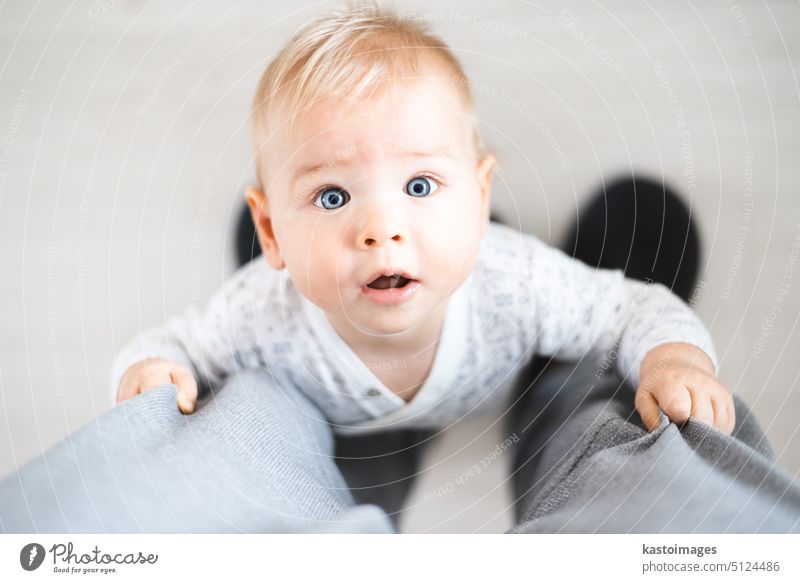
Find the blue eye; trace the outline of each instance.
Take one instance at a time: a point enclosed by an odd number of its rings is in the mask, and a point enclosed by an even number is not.
[[[406,186],[406,192],[410,195],[416,197],[424,197],[429,195],[432,191],[432,182],[435,183],[432,179],[424,176],[418,176],[409,181]]]
[[[341,207],[350,199],[350,195],[345,190],[338,188],[326,188],[316,196],[313,202],[316,206],[329,210],[334,210]],[[318,200],[322,204],[317,204]]]

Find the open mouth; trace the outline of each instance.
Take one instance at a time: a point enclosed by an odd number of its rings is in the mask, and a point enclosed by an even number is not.
[[[381,275],[367,285],[367,287],[374,289],[402,288],[414,280],[401,276],[403,275],[392,274],[394,275]]]

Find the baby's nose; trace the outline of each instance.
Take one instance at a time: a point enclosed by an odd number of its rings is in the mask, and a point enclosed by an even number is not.
[[[406,243],[407,235],[405,228],[401,226],[400,222],[396,220],[386,212],[372,212],[366,216],[359,230],[357,240],[357,245],[362,249],[368,249],[393,242],[400,244]]]

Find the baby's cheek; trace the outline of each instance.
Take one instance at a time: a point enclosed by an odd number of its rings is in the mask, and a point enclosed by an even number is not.
[[[319,288],[321,279],[320,268],[326,264],[318,256],[318,251],[313,240],[308,238],[302,239],[295,234],[290,236],[283,254],[289,273],[295,285],[308,296],[320,293],[315,288]]]
[[[439,209],[439,219],[441,224],[445,224],[454,229],[461,235],[476,236],[475,231],[479,229],[482,212],[482,207],[479,194],[471,189],[464,189],[448,193],[447,203],[443,208]]]
[[[348,262],[349,256],[344,254],[340,244],[326,244],[322,242],[315,242],[309,249],[310,258],[309,262],[310,278],[329,293],[333,294],[338,289],[344,288],[353,278],[353,268]]]
[[[465,274],[470,271],[474,262],[474,241],[470,238],[464,238],[456,231],[452,231],[432,244],[430,248],[436,250],[426,255],[431,263],[427,265],[427,271],[441,274],[445,281],[463,280]]]

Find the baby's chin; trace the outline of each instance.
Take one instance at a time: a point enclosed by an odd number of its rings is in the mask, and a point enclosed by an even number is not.
[[[424,319],[424,314],[411,313],[407,311],[400,311],[382,308],[371,308],[372,314],[361,314],[356,324],[362,331],[379,336],[393,335],[411,331]]]

